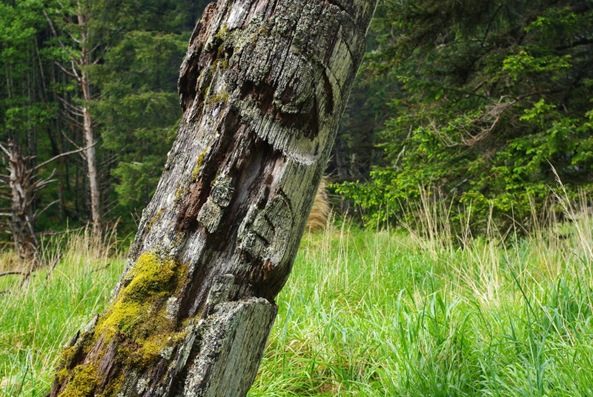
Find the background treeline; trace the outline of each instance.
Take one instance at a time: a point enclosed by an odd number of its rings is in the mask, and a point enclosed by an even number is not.
[[[328,172],[345,210],[372,225],[411,219],[417,206],[428,200],[444,203],[452,219],[471,223],[474,230],[483,227],[477,220],[492,217],[507,223],[510,218],[521,221],[552,203],[558,176],[570,195],[591,190],[593,153],[593,1],[531,1],[383,0],[368,38],[369,51],[338,134]],[[35,222],[38,231],[92,223],[103,226],[119,218],[123,226],[131,231],[158,182],[180,115],[175,83],[191,30],[208,2],[200,0],[2,0],[0,7],[0,142],[18,144],[26,166],[38,181],[51,176],[54,180],[35,196],[32,214],[55,202]],[[79,148],[84,150],[34,169],[48,159]],[[9,208],[11,195],[3,196],[0,207]]]
[[[354,100],[363,102],[362,111],[352,111],[338,140],[338,148],[346,142],[352,161],[349,177],[353,180],[337,189],[360,205],[358,209],[370,224],[414,220],[431,205],[442,206],[451,219],[479,231],[486,227],[485,219],[496,219],[502,227],[517,221],[523,225],[557,203],[555,193],[574,198],[581,192],[590,192],[593,180],[593,1],[538,0],[530,1],[387,0],[381,3],[372,29],[371,48]],[[382,151],[360,151],[364,146],[378,143]],[[369,132],[359,135],[350,134],[353,130]]]
[[[54,182],[47,185],[34,199],[31,215],[51,202],[56,203],[37,219],[37,230],[57,229],[89,222],[99,225],[121,218],[124,224],[130,226],[150,197],[162,170],[180,115],[176,85],[179,67],[192,30],[208,1],[198,0],[2,0],[0,6],[0,142],[19,147],[26,170],[35,169],[36,165],[59,154],[79,149],[85,149],[75,154],[61,157],[39,169],[31,176],[34,181],[53,176]],[[2,205],[5,214],[9,219],[12,198],[8,179],[4,177]],[[3,160],[6,169],[0,172],[9,175],[10,162],[5,152]]]

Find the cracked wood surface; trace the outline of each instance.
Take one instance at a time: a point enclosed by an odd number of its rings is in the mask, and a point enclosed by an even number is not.
[[[365,37],[377,0],[222,0],[209,5],[195,28],[180,72],[179,91],[183,116],[176,139],[154,196],[145,211],[120,284],[115,289],[113,306],[73,342],[69,355],[62,363],[62,376],[57,377],[50,395],[70,397],[83,371],[76,366],[88,366],[92,386],[82,394],[112,396],[244,396],[254,379],[277,309],[274,299],[287,280],[318,185],[323,174],[340,117],[346,105],[351,86],[365,49]],[[108,335],[109,319],[127,300],[141,277],[139,269],[147,252],[160,260],[162,272],[172,271],[170,290],[153,286],[145,290],[157,291],[142,315],[165,319],[163,338],[174,341],[161,346],[156,359],[135,368],[121,353],[121,345],[133,352],[148,348],[144,340],[153,340],[138,331],[143,320],[124,326],[122,319],[117,330]]]

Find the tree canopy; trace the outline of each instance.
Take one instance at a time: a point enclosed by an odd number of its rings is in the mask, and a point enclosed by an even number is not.
[[[369,50],[339,130],[328,171],[342,196],[343,211],[360,212],[372,224],[401,219],[425,191],[451,208],[454,218],[480,220],[487,216],[524,221],[534,211],[551,204],[560,179],[570,197],[591,189],[592,142],[593,4],[589,1],[521,1],[385,0],[381,2],[367,42]],[[3,1],[0,9],[0,143],[12,140],[21,148],[30,168],[56,155],[86,146],[80,109],[87,107],[94,135],[102,213],[109,222],[121,218],[129,231],[153,194],[181,115],[176,93],[177,74],[188,38],[207,1],[175,0],[107,0],[79,2],[47,0]],[[36,210],[56,201],[38,220],[38,229],[58,228],[91,220],[91,196],[85,158],[79,153],[40,168],[36,177],[47,178],[56,168],[55,183],[48,185],[33,204]],[[84,51],[89,52],[88,64],[74,69],[88,74],[89,97],[86,101],[70,63]]]
[[[418,198],[424,188],[449,204],[454,215],[461,218],[469,213],[477,220],[490,213],[502,219],[508,215],[520,220],[528,217],[534,207],[541,208],[551,196],[559,178],[572,196],[580,189],[591,190],[593,95],[593,4],[589,1],[462,1],[436,0],[418,1],[383,1],[373,29],[378,45],[367,59],[367,73],[389,81],[397,87],[389,99],[390,116],[381,133],[381,143],[385,156],[383,163],[375,163],[370,182],[363,185],[348,183],[338,189],[363,205],[369,218],[378,221],[402,216],[402,206]]]
[[[75,2],[71,1],[37,0],[18,1],[8,0],[0,4],[0,96],[0,141],[13,140],[33,164],[61,153],[85,146],[83,108],[88,110],[94,135],[99,184],[101,192],[101,212],[112,220],[138,212],[145,206],[156,186],[181,113],[177,100],[176,85],[179,68],[191,32],[208,1],[171,0],[167,1],[137,0],[115,1],[108,0]],[[39,228],[59,228],[59,223],[86,223],[91,217],[91,203],[85,160],[79,154],[65,158],[40,170],[40,175],[47,176],[57,167],[56,183],[48,186],[34,207],[40,207],[57,200],[58,204],[48,210],[40,221]],[[84,86],[88,89],[88,96],[83,96]]]

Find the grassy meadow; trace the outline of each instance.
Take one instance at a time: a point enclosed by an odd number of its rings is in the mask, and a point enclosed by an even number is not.
[[[441,225],[427,225],[428,232],[421,237],[412,232],[362,231],[345,225],[305,235],[290,281],[277,299],[280,311],[256,381],[248,396],[593,396],[593,243],[590,217],[580,215],[575,222],[537,231],[524,238],[508,238],[504,246],[493,232],[490,238],[451,237]],[[106,305],[123,268],[123,255],[112,249],[94,249],[84,234],[53,241],[64,255],[51,274],[47,268],[40,271],[26,284],[0,296],[0,396],[42,396],[49,388],[58,353],[77,330]],[[20,282],[20,276],[0,277],[0,291]],[[5,271],[8,261],[5,256],[0,272]]]

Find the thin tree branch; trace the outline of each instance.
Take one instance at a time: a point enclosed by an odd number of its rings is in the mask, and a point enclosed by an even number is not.
[[[107,269],[111,264],[112,263],[107,263],[106,265],[92,269],[84,273],[84,276],[86,276],[99,271]]]
[[[46,276],[46,281],[52,275],[55,268],[58,264],[62,257],[61,253],[60,255],[59,253],[56,259],[55,259],[50,268]]]
[[[6,272],[0,273],[0,277],[12,275],[19,275],[26,276],[30,273],[26,272],[18,271],[8,271]]]
[[[53,205],[61,201],[59,199],[50,203],[44,208],[40,211],[36,212],[33,216],[33,219],[36,219],[41,215],[48,209]]]
[[[99,142],[97,141],[96,140],[93,144],[86,147],[59,154],[59,155],[55,156],[48,160],[47,160],[40,164],[35,167],[34,170],[37,170],[42,167],[62,157],[80,152],[84,151],[94,146]]]

